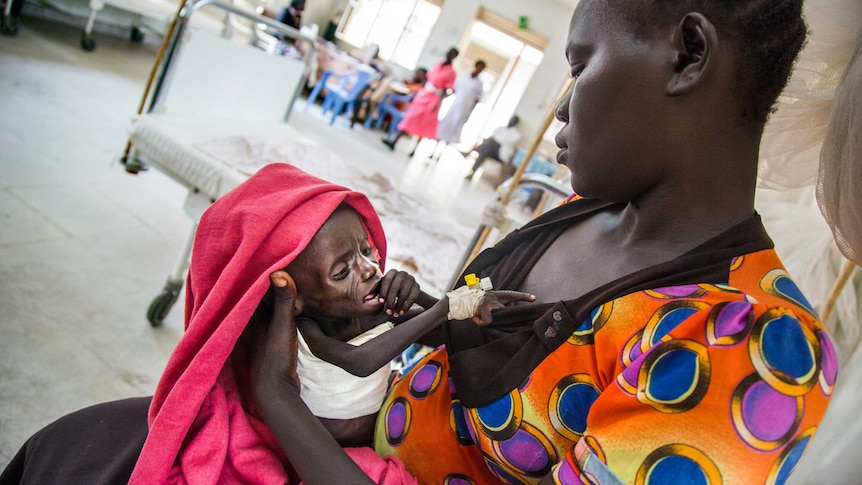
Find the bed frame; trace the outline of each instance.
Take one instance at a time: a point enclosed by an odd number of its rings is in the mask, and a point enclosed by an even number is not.
[[[147,318],[152,326],[159,326],[178,298],[184,280],[198,219],[209,204],[246,179],[248,175],[199,150],[196,145],[215,137],[242,134],[299,139],[301,135],[285,123],[312,69],[317,42],[284,24],[219,0],[196,0],[183,5],[167,34],[143,98],[141,112],[134,118],[129,134],[127,149],[120,159],[128,172],[135,174],[153,166],[189,189],[184,208],[194,222],[191,231],[161,292],[154,298],[147,311]],[[188,26],[192,15],[205,6],[214,7],[254,25],[263,24],[288,38],[306,42],[311,50],[303,59],[295,59],[267,52],[253,45],[254,38],[230,38]]]

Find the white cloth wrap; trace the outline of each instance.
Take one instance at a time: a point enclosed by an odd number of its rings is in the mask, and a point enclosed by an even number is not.
[[[479,306],[486,292],[480,289],[472,289],[466,286],[462,286],[446,294],[449,300],[449,310],[447,318],[451,320],[462,320],[471,318],[477,314]]]
[[[332,419],[350,419],[377,413],[385,399],[391,366],[386,365],[368,377],[357,377],[336,366],[317,357],[312,353],[299,331],[299,344],[297,370],[301,385],[300,396],[315,416]],[[394,327],[392,324],[387,322],[371,329],[347,342],[357,347]]]

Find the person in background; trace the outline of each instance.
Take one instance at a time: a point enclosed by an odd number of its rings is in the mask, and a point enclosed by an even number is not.
[[[417,93],[426,84],[427,80],[427,76],[428,70],[423,67],[419,67],[414,71],[414,75],[410,78],[408,78],[403,81],[409,92],[410,93]]]
[[[521,134],[517,127],[519,120],[518,115],[513,115],[505,126],[501,126],[494,129],[491,136],[467,153],[462,153],[466,158],[474,151],[477,155],[473,166],[465,177],[467,179],[471,179],[475,173],[488,158],[496,159],[504,164],[502,171],[502,178],[509,176],[513,171],[512,159],[515,153],[516,147],[521,138]]]
[[[446,145],[460,143],[462,130],[474,109],[483,96],[483,86],[478,77],[487,65],[483,60],[476,60],[473,71],[468,74],[459,75],[456,79],[454,87],[455,94],[454,99],[447,113],[439,123],[436,136],[438,145],[442,142],[443,146],[439,153],[436,145],[431,154],[432,158],[439,157]]]
[[[291,2],[281,10],[276,19],[280,22],[293,28],[299,30],[301,26],[301,18],[306,4],[305,0],[291,0]]]
[[[421,139],[425,138],[436,140],[437,134],[439,108],[443,98],[454,92],[456,73],[453,66],[453,62],[460,52],[454,47],[448,50],[444,60],[436,64],[427,74],[427,81],[423,88],[418,92],[410,104],[404,117],[398,126],[398,133],[391,139],[385,138],[381,141],[393,151],[397,142],[405,133]],[[415,151],[415,146],[410,155],[411,157]]]
[[[306,4],[305,0],[291,0],[291,2],[280,11],[276,18],[276,20],[299,31],[301,27],[301,18]],[[303,55],[300,50],[297,39],[287,37],[279,32],[274,35],[279,41],[277,49],[280,54],[293,58],[301,59]]]

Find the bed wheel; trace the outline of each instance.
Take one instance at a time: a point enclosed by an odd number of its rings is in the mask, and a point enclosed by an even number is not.
[[[9,15],[3,16],[2,21],[2,34],[8,36],[13,36],[17,34],[19,29],[18,24],[18,17],[13,15]],[[11,1],[13,0],[6,0]]]
[[[131,30],[130,38],[131,42],[138,43],[139,43],[143,42],[144,38],[144,34],[140,29],[136,27],[132,27]]]
[[[95,50],[95,41],[91,34],[83,33],[81,39],[81,45],[82,49],[89,52]]]
[[[168,281],[162,291],[151,303],[147,311],[146,316],[152,327],[159,327],[178,298],[182,283]]]

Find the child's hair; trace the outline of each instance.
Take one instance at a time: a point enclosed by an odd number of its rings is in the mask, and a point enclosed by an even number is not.
[[[695,11],[704,14],[722,35],[732,43],[732,48],[738,63],[738,87],[743,117],[752,119],[756,122],[765,123],[770,113],[774,111],[776,101],[788,80],[797,56],[805,42],[807,29],[802,13],[803,0],[602,0],[606,11],[622,18],[633,28],[636,35],[645,35],[655,26],[679,22],[684,14]]]

